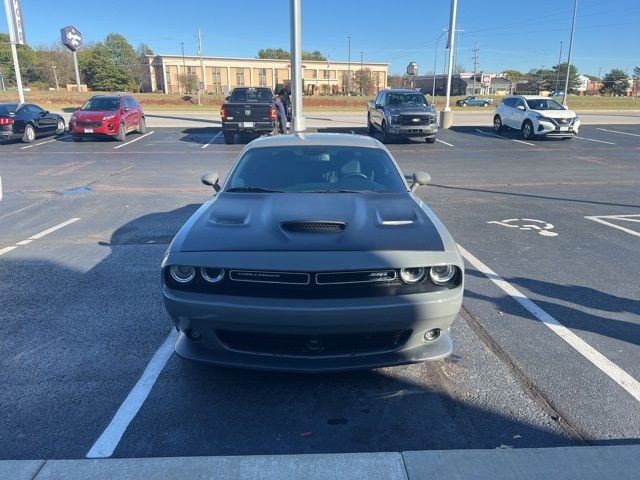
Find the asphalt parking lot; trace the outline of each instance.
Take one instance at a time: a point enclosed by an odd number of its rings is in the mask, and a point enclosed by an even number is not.
[[[640,281],[640,124],[583,125],[578,138],[524,141],[515,132],[497,136],[487,127],[457,127],[440,132],[436,145],[411,140],[388,145],[406,174],[425,169],[433,177],[433,185],[419,192],[467,253],[467,283],[463,311],[453,326],[454,356],[441,362],[331,375],[291,375],[224,369],[188,363],[170,354],[171,325],[161,303],[159,263],[174,233],[211,193],[198,180],[203,171],[217,171],[224,177],[243,144],[225,146],[218,126],[207,125],[182,128],[150,128],[146,135],[130,135],[125,143],[102,141],[75,143],[68,137],[0,145],[0,172],[5,193],[0,206],[0,443],[0,459],[126,457],[397,451],[437,449],[547,447],[568,445],[637,443],[640,436]],[[327,129],[365,134],[363,127]]]

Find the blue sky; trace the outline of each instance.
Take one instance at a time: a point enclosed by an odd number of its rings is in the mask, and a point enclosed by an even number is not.
[[[289,48],[289,0],[248,0],[233,2],[184,0],[170,3],[159,0],[111,0],[99,8],[86,3],[62,2],[52,3],[39,0],[21,0],[27,41],[33,45],[59,41],[59,28],[70,24],[76,26],[88,41],[100,41],[108,32],[120,32],[135,46],[144,41],[157,53],[180,54],[180,42],[184,42],[186,54],[196,54],[196,29],[202,28],[204,55],[254,57],[259,48],[274,47]],[[393,2],[376,0],[302,0],[304,50],[319,50],[334,60],[347,60],[347,35],[351,35],[351,62],[359,62],[361,50],[366,61],[390,63],[390,72],[402,72],[409,61],[417,61],[421,74],[433,71],[435,37],[448,25],[450,1],[446,0],[405,0]],[[565,60],[568,47],[573,0],[538,0],[531,2],[458,0],[458,27],[461,31],[457,57],[468,72],[472,70],[472,47],[479,43],[479,69],[493,72],[511,68],[524,71],[541,66],[549,67],[557,62],[561,40],[564,44],[563,56]],[[640,0],[579,0],[572,63],[576,64],[580,72],[597,75],[600,68],[603,74],[616,67],[631,70],[640,63]],[[438,52],[438,71],[442,71],[444,36]],[[2,21],[2,31],[6,31],[6,21]]]

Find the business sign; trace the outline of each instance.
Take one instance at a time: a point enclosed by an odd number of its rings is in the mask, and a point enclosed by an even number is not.
[[[417,62],[410,62],[407,67],[407,75],[417,75],[418,73],[418,67],[416,63]]]
[[[73,26],[68,26],[61,29],[61,38],[63,45],[72,51],[76,51],[82,48],[83,46],[82,34]]]
[[[491,84],[491,75],[489,74],[482,74],[481,79],[481,84],[484,86],[490,86]]]
[[[26,43],[21,12],[20,4],[19,0],[5,0],[5,4],[11,25],[10,32],[10,42],[21,45]]]

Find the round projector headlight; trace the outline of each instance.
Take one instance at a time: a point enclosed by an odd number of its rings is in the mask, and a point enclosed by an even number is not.
[[[455,267],[452,265],[444,265],[440,266],[434,266],[430,268],[429,272],[430,280],[437,285],[444,285],[450,282],[454,278],[456,271]]]
[[[170,267],[170,274],[173,279],[177,282],[182,283],[189,283],[194,279],[195,275],[195,268],[190,266],[176,265]]]
[[[224,269],[220,268],[201,268],[201,274],[205,281],[212,283],[217,283],[221,281],[224,277]]]
[[[400,271],[400,277],[403,282],[407,284],[415,284],[419,282],[424,278],[425,274],[425,267],[416,267],[414,268],[402,268]]]

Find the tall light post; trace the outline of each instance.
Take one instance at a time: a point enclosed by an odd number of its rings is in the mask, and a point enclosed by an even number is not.
[[[449,128],[452,124],[452,113],[450,107],[451,85],[453,65],[453,57],[455,45],[456,18],[457,12],[457,0],[451,0],[450,21],[448,32],[448,47],[449,51],[448,58],[448,70],[447,74],[446,97],[445,107],[442,113],[442,119],[441,124],[442,128]]]
[[[557,92],[558,88],[559,79],[560,75],[560,68],[562,55],[563,43],[561,40],[560,45],[560,51],[558,63],[558,68],[555,86],[555,92]]]
[[[351,37],[352,36],[348,35],[348,70],[346,86],[346,94],[348,97],[350,90],[350,84],[351,64]]]
[[[567,106],[566,101],[567,93],[569,86],[569,79],[571,63],[571,59],[573,40],[574,36],[575,24],[577,8],[577,0],[574,0],[573,16],[571,30],[569,48],[567,62],[567,69],[566,73],[565,86],[563,94],[563,105]]]
[[[305,118],[303,114],[302,91],[302,58],[301,35],[301,0],[290,0],[290,20],[291,24],[290,28],[291,72],[291,90],[293,99],[292,106],[292,129],[293,133],[300,133],[306,131]]]
[[[448,30],[444,29],[443,30],[436,38],[435,46],[434,61],[433,77],[432,94],[432,102],[435,106],[435,92],[436,78],[437,60],[438,46],[439,42],[442,37],[447,31]]]
[[[360,51],[360,93],[361,97],[363,95],[364,81],[363,62],[363,53],[364,52]]]
[[[188,86],[187,88],[188,80],[186,68],[186,62],[184,50],[184,42],[180,42],[181,44],[182,53],[183,67],[183,73],[185,81],[185,93],[188,93]]]

